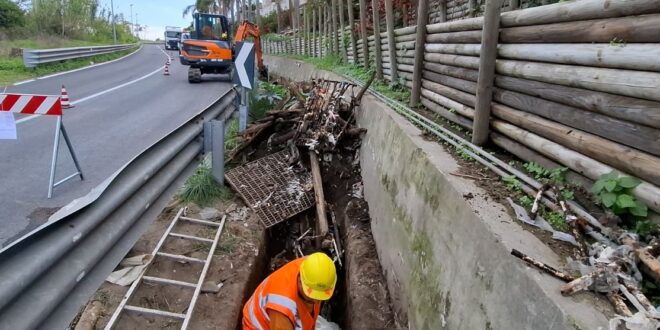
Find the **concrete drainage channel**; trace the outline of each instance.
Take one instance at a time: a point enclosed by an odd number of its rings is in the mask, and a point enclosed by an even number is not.
[[[357,123],[368,130],[359,147],[326,162],[328,166],[321,166],[327,201],[339,227],[344,254],[336,296],[321,313],[345,329],[524,329],[537,328],[560,329],[594,329],[606,326],[612,310],[607,303],[588,294],[564,298],[556,289],[561,283],[528,267],[509,255],[511,248],[527,251],[530,256],[554,265],[562,265],[562,260],[545,244],[518,224],[503,205],[490,199],[488,193],[470,180],[448,174],[457,172],[459,165],[439,144],[423,138],[421,131],[376,99],[364,97]],[[214,285],[223,284],[219,291],[203,293],[193,314],[191,329],[234,329],[239,326],[242,306],[259,282],[273,270],[294,257],[290,243],[300,237],[316,216],[312,208],[266,231],[256,216],[236,196],[232,199],[212,206],[231,218],[222,236],[207,279]],[[307,64],[279,58],[267,57],[270,72],[295,81],[308,81],[312,78],[342,79],[334,74],[316,70]],[[124,293],[106,282],[81,315],[100,314],[93,327],[80,329],[101,329],[108,316],[93,305],[100,305],[110,312]],[[160,237],[172,215],[182,205],[172,204],[132,250],[131,255],[150,251],[150,244]],[[164,298],[159,290],[148,287],[140,302],[163,308],[181,308],[178,301],[183,295]],[[153,320],[145,324],[129,322],[124,328],[177,328],[177,324]],[[263,145],[247,153],[250,161],[265,156]],[[193,246],[179,247],[178,253],[206,253]],[[154,267],[155,276],[172,271],[173,267]],[[202,210],[189,205],[191,217],[201,216]],[[212,220],[221,218],[219,213]]]

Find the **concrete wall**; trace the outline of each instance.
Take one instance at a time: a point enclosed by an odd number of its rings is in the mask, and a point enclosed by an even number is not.
[[[513,247],[552,265],[563,265],[558,256],[517,222],[502,204],[491,201],[487,193],[469,180],[449,174],[459,171],[459,165],[439,144],[422,138],[420,130],[370,95],[364,97],[358,123],[368,129],[361,150],[361,164],[366,198],[370,206],[373,233],[395,310],[403,323],[407,322],[410,329],[592,329],[607,325],[606,313],[612,313],[608,303],[588,293],[563,298],[559,292],[560,281],[529,267],[508,253]],[[269,56],[266,61],[271,72],[297,81],[320,77],[338,79],[335,74],[316,70],[308,64]]]

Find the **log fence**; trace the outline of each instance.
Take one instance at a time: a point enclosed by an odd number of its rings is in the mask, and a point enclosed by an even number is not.
[[[383,80],[391,81],[393,77],[419,95],[419,103],[429,110],[462,127],[481,137],[474,142],[488,141],[528,161],[570,168],[573,177],[592,181],[613,170],[632,175],[644,180],[632,193],[656,212],[660,211],[660,82],[660,0],[585,0],[528,8],[529,1],[501,1],[498,29],[484,28],[484,17],[469,17],[465,10],[471,3],[466,0],[434,0],[428,2],[428,15],[417,20],[427,21],[421,33],[416,26],[394,27],[390,17],[379,33],[380,50],[376,51],[377,42],[373,34],[363,38],[361,27],[348,14],[345,46],[347,62],[373,68],[381,62]],[[266,41],[266,51],[272,54],[290,53],[295,43],[288,39]],[[331,37],[328,33],[319,36],[312,33],[313,56],[321,57],[329,55],[324,46]],[[484,1],[474,1],[477,14],[484,10]],[[478,114],[486,109],[488,113],[480,120]],[[461,13],[460,19],[452,18],[455,13]],[[351,44],[351,35],[355,40],[355,48]]]

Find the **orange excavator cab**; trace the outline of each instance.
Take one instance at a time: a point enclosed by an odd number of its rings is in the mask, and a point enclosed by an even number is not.
[[[184,41],[180,54],[180,63],[189,66],[188,77],[190,83],[199,83],[203,74],[215,73],[219,74],[231,72],[235,58],[235,42],[243,41],[248,37],[254,37],[258,69],[261,76],[267,76],[267,70],[263,63],[260,41],[259,27],[248,21],[243,21],[238,27],[233,43],[229,38],[229,26],[227,18],[222,15],[195,13],[193,17],[194,31],[191,32],[191,38]]]

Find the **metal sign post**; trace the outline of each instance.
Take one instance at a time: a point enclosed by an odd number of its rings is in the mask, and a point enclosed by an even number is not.
[[[233,83],[241,87],[241,104],[239,108],[239,132],[242,132],[246,129],[249,110],[248,105],[249,101],[247,95],[247,89],[253,89],[254,83],[255,61],[255,50],[254,43],[246,42],[241,42],[236,44],[238,54],[234,63],[234,68]]]
[[[57,118],[56,128],[50,173],[48,192],[48,198],[52,197],[53,189],[59,185],[77,176],[79,176],[81,180],[85,180],[80,166],[72,145],[62,121],[62,117],[60,114]],[[60,134],[64,138],[67,148],[69,151],[77,171],[74,173],[64,178],[57,182],[55,182],[56,166],[59,148]]]
[[[62,121],[63,111],[62,99],[58,96],[45,95],[15,94],[0,93],[0,111],[5,111],[13,113],[20,113],[28,115],[40,115],[57,116],[56,128],[53,149],[48,190],[48,198],[52,198],[53,189],[59,185],[77,176],[84,180],[83,174],[71,142]],[[71,155],[77,171],[61,180],[54,183],[59,148],[60,134],[64,139],[68,150]]]

